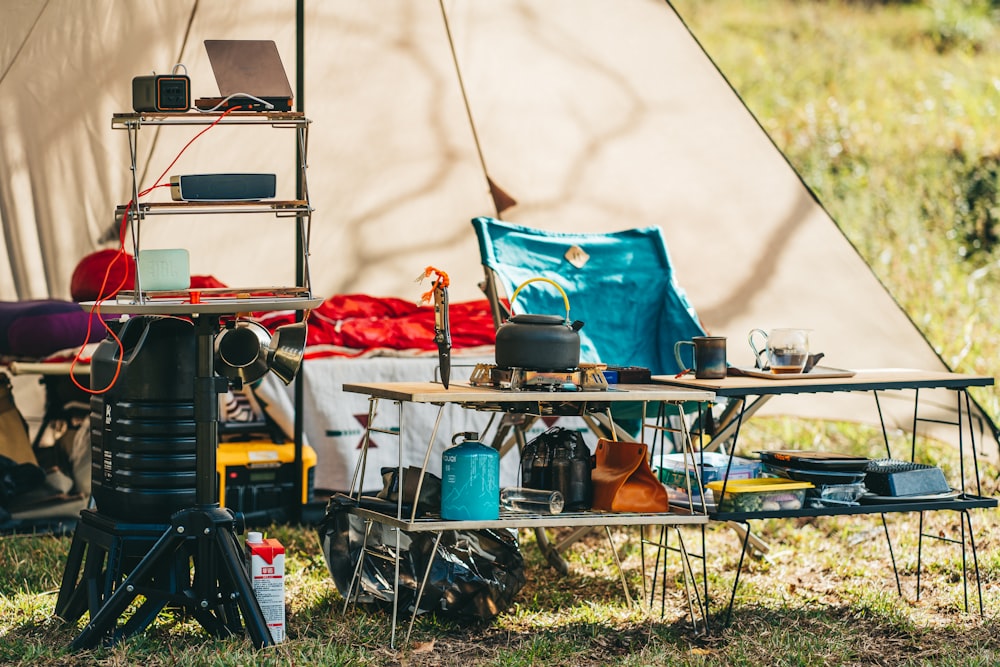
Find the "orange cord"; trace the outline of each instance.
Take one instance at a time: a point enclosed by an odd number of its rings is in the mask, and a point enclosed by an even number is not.
[[[422,294],[420,304],[429,304],[432,300],[434,291],[439,288],[447,288],[450,284],[450,279],[447,273],[429,265],[425,270],[422,275],[417,278],[418,282],[429,277],[434,273],[436,276],[430,290]]]

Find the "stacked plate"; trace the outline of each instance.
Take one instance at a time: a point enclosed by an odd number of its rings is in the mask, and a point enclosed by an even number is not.
[[[842,454],[825,452],[788,450],[765,450],[757,452],[766,470],[779,476],[800,481],[808,481],[818,485],[825,484],[850,484],[864,481],[870,459]]]
[[[869,459],[844,454],[825,452],[790,450],[766,450],[757,452],[760,456],[764,471],[788,479],[811,483],[816,487],[808,492],[807,497],[810,506],[855,505],[866,492],[864,484]]]

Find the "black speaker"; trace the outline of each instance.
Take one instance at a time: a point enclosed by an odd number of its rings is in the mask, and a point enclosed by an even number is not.
[[[258,173],[231,173],[229,174],[206,174],[171,176],[171,198],[176,201],[253,201],[274,198],[276,189],[276,174]]]

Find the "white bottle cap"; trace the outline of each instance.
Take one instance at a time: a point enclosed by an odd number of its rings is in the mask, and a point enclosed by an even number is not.
[[[252,531],[247,533],[246,542],[249,543],[259,543],[263,542],[263,537],[261,532]]]

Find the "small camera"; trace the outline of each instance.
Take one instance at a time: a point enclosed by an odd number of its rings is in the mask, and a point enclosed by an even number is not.
[[[184,75],[146,75],[132,78],[132,107],[137,112],[185,112],[189,110],[191,105],[190,84],[189,76]]]

